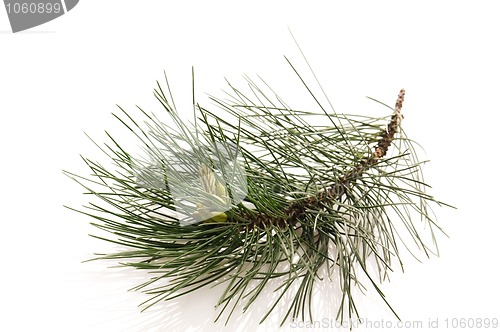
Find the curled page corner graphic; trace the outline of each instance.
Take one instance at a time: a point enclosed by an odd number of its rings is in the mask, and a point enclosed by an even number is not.
[[[75,7],[80,0],[32,0],[29,2],[23,2],[19,0],[4,0],[5,6],[12,30],[14,33],[32,28],[43,24],[63,15]]]
[[[66,11],[69,11],[74,8],[79,1],[80,0],[66,0],[62,1],[65,2],[66,6]]]

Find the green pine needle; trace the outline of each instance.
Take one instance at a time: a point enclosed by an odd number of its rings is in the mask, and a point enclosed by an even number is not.
[[[402,267],[400,245],[411,251],[420,250],[429,255],[437,253],[434,230],[442,231],[434,219],[430,204],[445,205],[428,195],[413,143],[399,126],[401,105],[388,109],[388,117],[374,118],[369,116],[340,114],[323,107],[292,65],[306,91],[318,105],[318,110],[293,110],[264,83],[262,87],[249,80],[246,94],[229,83],[230,91],[225,99],[211,98],[217,107],[212,110],[196,105],[196,121],[192,124],[183,121],[177,113],[167,80],[166,91],[159,83],[153,94],[166,111],[158,117],[139,109],[143,122],[123,109],[116,117],[143,146],[146,157],[134,156],[108,133],[110,142],[101,148],[114,164],[114,170],[88,158],[82,158],[92,173],[87,177],[65,172],[85,188],[86,192],[96,198],[81,212],[95,219],[93,225],[109,234],[97,238],[121,245],[128,250],[99,256],[96,258],[117,260],[123,265],[151,271],[151,278],[133,289],[150,294],[149,299],[142,304],[145,309],[161,301],[170,300],[203,287],[221,285],[225,287],[217,306],[221,308],[218,320],[225,311],[229,320],[238,305],[249,311],[270,280],[278,281],[276,302],[271,303],[262,321],[274,310],[285,307],[282,323],[291,318],[313,319],[312,294],[317,282],[338,282],[343,294],[336,309],[338,319],[358,317],[353,288],[368,289],[360,282],[364,277],[389,306],[376,281],[385,279],[396,263]],[[367,261],[375,262],[379,275],[369,272]],[[421,234],[422,223],[433,239],[429,245],[424,239],[428,234]],[[319,277],[325,267],[329,278]],[[246,192],[237,192],[242,187],[248,188]],[[195,217],[186,219],[190,212]]]

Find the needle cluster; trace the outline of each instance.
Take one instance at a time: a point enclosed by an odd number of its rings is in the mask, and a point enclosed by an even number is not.
[[[93,225],[107,233],[95,237],[121,245],[127,250],[100,255],[98,259],[113,259],[123,265],[151,271],[150,278],[135,288],[150,295],[145,308],[207,286],[224,285],[225,289],[217,305],[229,318],[239,304],[243,311],[250,308],[271,279],[277,280],[276,296],[262,320],[278,307],[284,308],[283,324],[287,319],[313,317],[312,298],[314,286],[319,282],[337,282],[343,292],[336,308],[339,317],[358,315],[353,287],[368,288],[361,283],[358,273],[363,273],[386,302],[376,280],[385,278],[396,262],[402,266],[399,246],[429,254],[436,252],[435,242],[427,244],[418,226],[426,224],[426,232],[434,239],[434,229],[441,230],[434,219],[429,205],[441,203],[428,194],[414,146],[401,127],[404,90],[400,92],[394,108],[387,106],[389,116],[379,118],[362,115],[341,114],[323,107],[299,75],[306,97],[312,97],[317,103],[316,109],[301,110],[291,108],[267,86],[261,87],[248,79],[247,94],[231,85],[226,98],[211,98],[215,106],[211,110],[196,104],[196,121],[192,124],[181,120],[171,95],[159,83],[154,94],[166,112],[158,117],[139,108],[139,115],[133,116],[121,108],[121,115],[114,115],[143,146],[148,158],[135,156],[109,134],[110,142],[101,147],[115,167],[111,169],[91,159],[83,158],[90,170],[90,176],[66,173],[82,185],[94,199],[81,211],[94,219]],[[378,268],[378,276],[372,276],[367,267],[369,260]],[[327,272],[328,281],[318,277],[322,269]],[[291,301],[284,301],[285,294],[291,294]],[[137,121],[138,117],[145,118],[144,124]]]

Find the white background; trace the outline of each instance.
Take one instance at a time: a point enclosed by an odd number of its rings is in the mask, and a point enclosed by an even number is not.
[[[98,142],[104,142],[104,130],[120,133],[121,127],[111,116],[118,104],[130,110],[136,103],[151,111],[156,107],[151,91],[166,69],[179,107],[191,113],[191,66],[196,67],[196,89],[200,102],[206,100],[204,93],[220,94],[225,77],[238,81],[241,74],[262,75],[273,87],[301,103],[295,91],[303,92],[283,57],[284,53],[306,74],[307,69],[288,31],[290,27],[338,112],[369,114],[374,104],[363,97],[369,95],[392,105],[401,86],[407,89],[404,126],[410,136],[422,144],[431,163],[425,166],[426,179],[433,187],[431,193],[459,209],[436,209],[439,221],[451,238],[439,237],[441,255],[419,263],[410,258],[405,261],[405,274],[398,269],[382,287],[391,303],[404,321],[422,321],[425,328],[430,320],[438,319],[442,328],[446,318],[499,318],[498,253],[499,216],[498,207],[498,136],[500,76],[498,33],[500,29],[499,10],[493,1],[375,1],[371,2],[309,1],[253,1],[249,2],[211,1],[88,1],[82,1],[65,16],[22,33],[11,34],[6,13],[0,8],[0,119],[1,219],[0,331],[224,331],[223,324],[214,324],[214,305],[220,290],[203,290],[171,304],[140,314],[137,305],[147,298],[125,290],[144,280],[145,274],[107,268],[107,263],[80,263],[96,252],[116,249],[111,245],[90,238],[87,234],[94,231],[87,218],[62,207],[79,207],[87,202],[83,189],[62,174],[62,169],[88,175],[79,153],[94,159],[104,158],[84,135],[84,130]],[[361,316],[376,321],[397,321],[372,291],[361,303]],[[226,330],[255,331],[260,311],[269,303],[265,299],[247,316],[235,315]],[[322,306],[316,319],[332,318],[336,310]],[[276,330],[276,316],[259,329]],[[299,331],[285,324],[284,330]]]

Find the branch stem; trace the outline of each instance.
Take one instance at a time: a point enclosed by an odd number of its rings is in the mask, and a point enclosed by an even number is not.
[[[284,227],[287,225],[292,227],[297,224],[308,209],[318,209],[324,204],[343,195],[350,186],[352,182],[355,182],[358,177],[376,164],[378,160],[384,157],[387,153],[403,118],[402,112],[401,112],[405,94],[405,89],[400,89],[395,106],[395,110],[386,129],[383,130],[373,153],[369,156],[360,160],[358,164],[338,180],[338,182],[321,191],[314,195],[293,202],[284,210],[286,217],[272,217],[259,212],[250,212],[243,215],[242,217],[250,222],[250,227],[264,228],[267,226],[275,225],[279,227]]]

